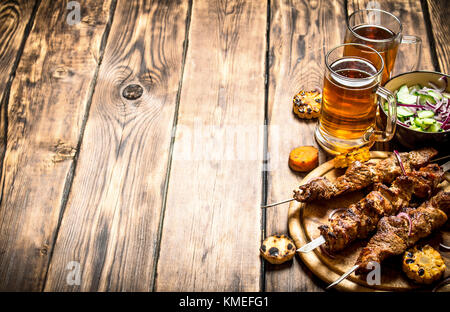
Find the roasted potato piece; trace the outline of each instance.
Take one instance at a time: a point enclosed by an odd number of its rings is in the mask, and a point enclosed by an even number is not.
[[[317,148],[313,146],[301,146],[294,149],[290,152],[289,159],[289,165],[292,170],[301,172],[305,172],[310,171],[318,166],[319,157]]]

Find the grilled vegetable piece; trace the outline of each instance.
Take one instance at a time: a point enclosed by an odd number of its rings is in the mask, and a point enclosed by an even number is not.
[[[299,190],[294,190],[294,199],[300,202],[309,202],[315,200],[326,200],[344,193],[362,189],[374,183],[390,183],[398,176],[403,173],[394,154],[376,163],[372,161],[368,161],[363,163],[357,161],[351,164],[347,169],[344,175],[340,176],[333,182],[329,181],[326,177],[319,177],[312,179],[306,184],[299,186]],[[410,172],[415,169],[425,166],[433,157],[437,155],[437,151],[432,148],[425,148],[407,153],[400,153],[401,158],[406,172]]]
[[[401,216],[390,216],[382,218],[378,224],[376,233],[362,250],[358,258],[356,263],[359,267],[354,274],[363,274],[369,272],[368,266],[370,262],[375,262],[380,263],[387,258],[391,256],[400,255],[408,249],[416,244],[421,238],[425,238],[435,230],[441,227],[447,220],[447,214],[450,209],[450,192],[440,192],[429,200],[420,205],[418,208],[406,208],[404,212],[409,218]]]
[[[322,96],[320,92],[316,91],[306,91],[302,90],[294,96],[293,103],[293,112],[299,117],[308,119],[315,118],[319,117],[322,100]]]
[[[357,239],[363,239],[368,237],[377,227],[378,222],[382,217],[395,215],[402,209],[408,206],[413,194],[418,197],[426,196],[432,192],[443,179],[443,171],[437,164],[431,164],[417,171],[410,172],[407,176],[402,175],[396,178],[389,188],[382,184],[376,184],[373,191],[357,203],[349,206],[348,209],[331,220],[329,220],[328,224],[319,226],[320,233],[324,237],[326,250],[333,252],[341,250]]]
[[[402,266],[403,270],[409,278],[421,284],[430,284],[439,279],[442,278],[446,268],[445,264],[440,254],[430,246],[428,245],[421,248],[415,247],[405,252],[403,258],[403,264]]]
[[[267,237],[263,242],[260,249],[260,252],[264,259],[273,264],[280,264],[290,260],[294,257],[296,249],[295,245],[291,238],[283,234],[281,235],[275,235]]]
[[[368,161],[370,158],[370,154],[369,147],[365,146],[367,147],[364,147],[352,150],[346,153],[341,154],[335,157],[333,161],[334,163],[334,167],[337,168],[343,168],[347,167],[356,161],[363,162]]]
[[[289,165],[292,170],[302,172],[306,172],[311,170],[318,166],[318,149],[313,146],[301,146],[292,150],[289,156]]]

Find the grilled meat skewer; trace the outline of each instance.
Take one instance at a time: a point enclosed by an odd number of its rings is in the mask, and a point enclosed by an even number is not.
[[[333,287],[349,276],[353,271],[357,275],[368,273],[371,269],[368,268],[369,263],[374,262],[380,263],[385,259],[394,255],[399,255],[407,249],[415,244],[418,240],[427,236],[436,229],[442,226],[447,220],[447,214],[450,209],[450,192],[440,192],[428,201],[423,203],[418,209],[407,208],[406,213],[411,221],[398,215],[394,216],[383,217],[378,224],[378,231],[371,239],[367,245],[361,252],[356,262],[356,264],[325,289]],[[410,226],[407,222],[411,222],[411,233]]]
[[[409,205],[412,195],[422,198],[430,196],[432,192],[442,180],[444,174],[441,168],[434,163],[422,168],[418,171],[410,171],[406,176],[404,175],[397,177],[389,188],[383,184],[379,183],[375,184],[374,190],[365,197],[355,204],[350,205],[348,209],[330,220],[328,225],[320,225],[319,229],[324,240],[326,250],[332,252],[340,251],[357,239],[367,238],[377,227],[378,221],[384,216],[391,216]]]
[[[409,216],[410,221],[406,217],[398,216],[392,216],[384,217],[379,221],[377,233],[372,237],[367,245],[361,252],[356,262],[357,268],[355,274],[369,273],[367,267],[370,262],[375,262],[380,263],[388,257],[401,254],[409,248],[415,245],[418,240],[428,236],[435,230],[441,227],[447,220],[447,214],[450,209],[450,192],[441,192],[415,209],[411,208],[406,208],[404,212]],[[409,233],[409,221],[411,224],[411,233]]]
[[[324,177],[319,177],[315,178],[303,185],[299,186],[299,190],[294,190],[294,199],[300,202],[309,202],[315,200],[326,200],[344,193],[362,189],[374,183],[391,183],[397,177],[402,174],[401,166],[393,153],[391,156],[376,163],[372,161],[368,161],[363,163],[356,161],[346,170],[345,174],[337,178],[335,182],[330,181]],[[407,173],[424,166],[429,163],[430,159],[437,155],[437,151],[432,148],[425,148],[407,153],[400,153],[400,155],[404,168]]]

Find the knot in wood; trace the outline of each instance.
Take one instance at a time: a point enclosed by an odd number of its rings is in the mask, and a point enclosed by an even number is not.
[[[68,69],[66,67],[62,66],[58,67],[54,70],[53,75],[54,78],[62,78],[68,75]]]
[[[124,89],[122,93],[123,97],[124,97],[129,100],[135,100],[141,97],[143,93],[143,87],[137,84],[130,84]]]

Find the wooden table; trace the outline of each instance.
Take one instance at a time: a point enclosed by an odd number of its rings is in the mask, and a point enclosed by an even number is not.
[[[285,265],[274,266],[261,262],[258,246],[264,237],[273,233],[287,233],[287,205],[263,211],[259,205],[285,199],[304,175],[292,173],[286,164],[289,151],[298,145],[316,145],[313,135],[315,121],[299,121],[291,112],[292,97],[310,78],[318,77],[324,62],[324,51],[342,42],[346,16],[356,9],[370,6],[385,9],[400,17],[404,24],[404,33],[419,35],[423,41],[420,69],[449,72],[450,48],[449,7],[445,0],[353,1],[291,1],[287,0],[219,1],[194,0],[164,1],[86,0],[77,2],[14,0],[0,3],[1,180],[0,227],[0,290],[29,291],[320,291],[325,286],[297,259]],[[414,56],[413,50],[402,46],[396,65],[396,73],[408,70]],[[321,150],[320,162],[328,158]]]

